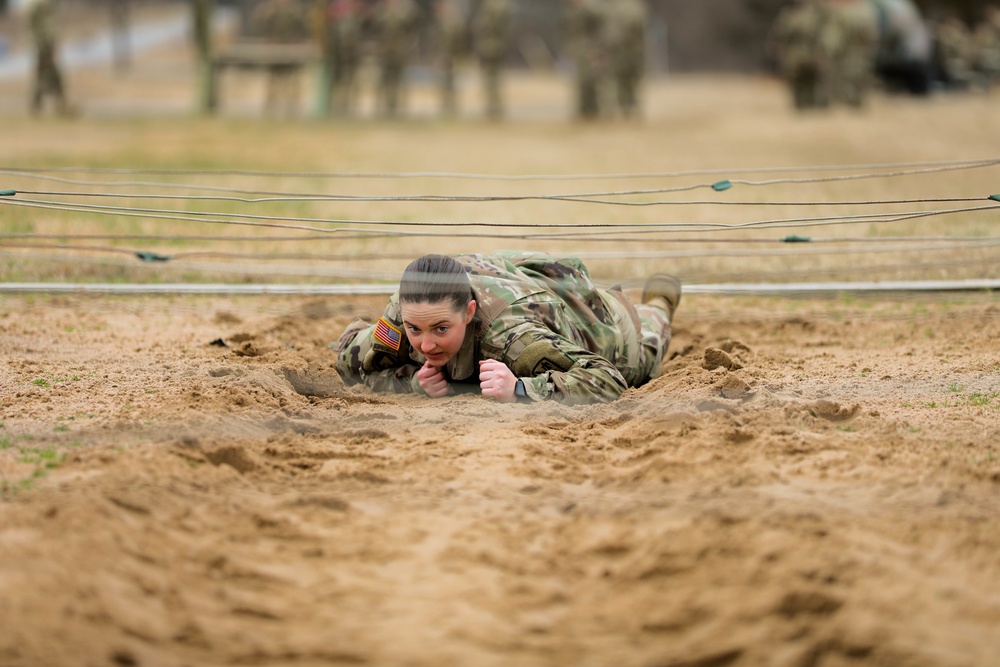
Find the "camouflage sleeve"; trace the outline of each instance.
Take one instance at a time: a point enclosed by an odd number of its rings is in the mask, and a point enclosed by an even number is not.
[[[360,329],[341,346],[336,364],[337,371],[347,385],[363,383],[373,391],[385,393],[422,393],[416,377],[420,365],[411,360],[409,353],[410,348],[403,327],[398,301],[393,296],[380,319],[374,324]]]
[[[614,401],[628,388],[626,380],[610,361],[585,349],[545,328],[532,323],[526,323],[507,332],[508,343],[501,359],[523,383],[528,397],[534,400],[552,399],[569,404],[577,404]]]

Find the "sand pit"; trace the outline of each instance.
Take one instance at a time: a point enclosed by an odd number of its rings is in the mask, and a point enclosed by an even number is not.
[[[1000,420],[1000,305],[990,296],[944,301],[794,304],[691,297],[678,317],[674,352],[661,377],[608,406],[497,405],[469,395],[440,401],[369,394],[331,377],[327,343],[353,316],[377,313],[378,300],[350,300],[348,310],[319,320],[309,317],[311,300],[251,301],[82,298],[5,299],[1,324],[6,358],[2,474],[13,489],[0,507],[1,662],[6,665],[69,664],[389,664],[650,665],[807,664],[986,665],[1000,648],[994,631],[1000,616],[996,585]],[[705,362],[727,347],[743,367],[733,371]],[[253,342],[256,354],[209,345],[217,339]]]
[[[1000,300],[988,292],[806,298],[684,296],[661,377],[605,406],[500,405],[469,395],[440,400],[372,394],[337,379],[328,345],[352,319],[378,317],[384,297],[0,296],[0,666],[75,665],[691,666],[990,665],[1000,653]],[[247,119],[10,120],[5,161],[23,166],[104,166],[361,172],[618,173],[737,167],[906,162],[981,157],[1000,135],[995,112],[982,95],[921,101],[879,97],[868,112],[794,117],[774,82],[693,79],[650,90],[650,116],[644,123],[571,126],[560,119],[493,126],[427,123],[277,124]],[[563,249],[566,245],[458,237],[282,247],[359,256],[325,275],[331,264],[316,258],[297,276],[267,274],[268,262],[137,264],[134,258],[4,246],[4,280],[332,282],[397,275],[404,258],[432,249],[455,252],[506,246]],[[670,265],[688,282],[729,279],[963,278],[995,274],[995,251],[987,247],[945,254],[742,256],[720,243],[709,257],[676,256]],[[815,207],[764,213],[739,207],[629,210],[546,202],[482,204],[353,204],[296,214],[370,218],[540,220],[753,219],[817,214]],[[872,199],[988,195],[995,191],[995,169],[790,191],[736,191],[743,199]],[[55,233],[121,231],[151,235],[167,228],[128,220],[107,228],[98,218],[1,210],[7,230]],[[350,193],[551,192],[577,185],[383,182],[350,184]],[[995,236],[994,210],[964,218],[821,233]],[[633,295],[657,260],[593,260],[595,275],[622,282]],[[216,248],[151,242],[142,249],[177,254]],[[266,184],[275,191],[333,186],[274,178]],[[46,189],[55,186],[8,174],[2,187]],[[225,249],[252,255],[262,248],[236,237]]]

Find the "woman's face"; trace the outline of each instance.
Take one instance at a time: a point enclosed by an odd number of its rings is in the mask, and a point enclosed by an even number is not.
[[[405,332],[412,347],[424,355],[432,367],[443,367],[455,356],[462,346],[468,324],[472,321],[476,308],[476,301],[470,301],[466,308],[455,310],[451,302],[445,301],[434,303],[402,303],[401,308]]]

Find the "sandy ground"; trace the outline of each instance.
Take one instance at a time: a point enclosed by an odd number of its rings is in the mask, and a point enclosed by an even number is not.
[[[347,665],[989,665],[998,653],[1000,470],[1000,304],[991,296],[957,299],[799,302],[691,297],[678,313],[676,338],[661,377],[612,404],[570,408],[552,404],[501,406],[468,395],[435,402],[344,388],[332,370],[328,343],[354,315],[372,317],[382,308],[379,299],[143,299],[4,297],[0,324],[3,371],[0,535],[0,665]]]
[[[0,296],[0,665],[326,665],[668,667],[903,665],[991,666],[1000,652],[1000,301],[991,293],[814,298],[724,297],[690,293],[677,313],[676,335],[659,378],[606,406],[497,405],[472,395],[441,400],[375,395],[339,382],[328,345],[354,317],[377,318],[383,297]],[[1000,141],[994,98],[978,95],[917,101],[879,96],[867,112],[793,116],[779,86],[769,80],[683,79],[650,84],[644,123],[567,124],[567,87],[545,78],[515,80],[512,122],[289,123],[188,117],[190,81],[161,59],[136,65],[161,79],[93,77],[78,119],[29,119],[5,96],[4,160],[11,166],[184,167],[351,172],[611,173],[822,164],[866,164],[989,157]],[[669,265],[689,283],[716,278],[995,278],[995,250],[744,257],[701,243],[710,255],[673,258]],[[522,202],[498,204],[342,204],[335,210],[293,209],[297,214],[515,221],[707,219],[731,222],[817,213],[815,206],[762,212],[748,207],[623,210],[582,205]],[[736,190],[738,197],[768,201],[983,196],[996,192],[995,169],[773,190]],[[203,267],[89,262],[63,250],[16,249],[7,240],[0,267],[4,279],[172,281],[219,278]],[[397,275],[407,253],[470,250],[470,239],[448,238],[304,247],[331,253],[383,253],[392,260],[361,259],[310,280]],[[619,182],[490,184],[425,181],[351,182],[350,193],[533,192],[620,187]],[[164,231],[153,225],[3,207],[5,232]],[[816,234],[995,237],[995,211]],[[660,260],[593,262],[602,281],[621,279],[632,294]],[[295,279],[267,273],[262,259],[222,275],[234,282]],[[481,245],[594,251],[579,240],[531,244],[491,239]],[[10,172],[2,188],[63,188]],[[276,177],[267,186],[280,190],[306,186]],[[690,249],[652,240],[643,249]],[[24,93],[16,81],[4,93]]]

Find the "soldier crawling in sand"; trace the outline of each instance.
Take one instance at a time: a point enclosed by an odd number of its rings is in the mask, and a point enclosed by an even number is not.
[[[647,281],[640,305],[633,304],[619,288],[598,289],[584,264],[577,258],[526,252],[502,251],[494,253],[456,256],[428,255],[413,261],[403,273],[398,292],[391,297],[380,319],[373,325],[359,320],[351,324],[335,344],[338,372],[347,384],[363,383],[374,391],[394,393],[422,393],[435,399],[463,391],[477,391],[500,402],[554,400],[573,404],[614,400],[630,387],[637,387],[656,377],[671,337],[671,320],[682,295],[680,281],[667,274],[656,274]]]

